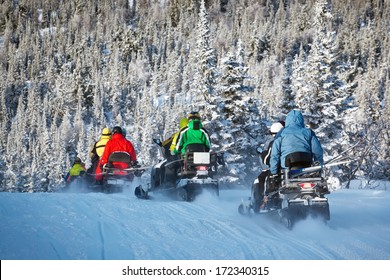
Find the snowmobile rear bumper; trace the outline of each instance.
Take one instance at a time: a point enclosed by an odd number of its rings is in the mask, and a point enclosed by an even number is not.
[[[324,220],[330,220],[330,214],[328,200],[325,198],[321,198],[317,197],[312,199],[296,199],[290,200],[288,206],[285,210],[289,213],[289,216],[295,220],[308,218],[306,217],[320,218]]]
[[[181,178],[177,184],[177,188],[185,187],[189,185],[195,185],[214,186],[218,187],[218,180],[210,178],[193,178],[189,179],[187,178],[183,178],[182,180]]]
[[[184,179],[180,179],[177,185],[176,189],[185,189],[186,193],[186,200],[189,201],[193,201],[195,198],[197,196],[205,190],[209,190],[210,191],[218,196],[219,196],[219,187],[218,180],[213,179],[209,178],[192,178],[190,179],[186,178],[182,178]]]

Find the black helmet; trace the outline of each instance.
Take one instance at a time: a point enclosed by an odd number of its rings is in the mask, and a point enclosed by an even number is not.
[[[122,134],[123,132],[122,133],[122,128],[118,126],[115,126],[112,131],[112,134],[116,134],[117,133]]]
[[[81,163],[81,159],[78,157],[76,157],[74,161],[74,163]]]
[[[199,121],[200,117],[200,114],[197,112],[193,112],[189,113],[187,117],[189,121],[191,120],[198,119]]]

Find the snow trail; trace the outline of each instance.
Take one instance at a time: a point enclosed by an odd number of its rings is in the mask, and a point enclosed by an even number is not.
[[[297,223],[292,231],[287,230],[275,219],[263,215],[241,216],[237,210],[242,198],[247,198],[250,190],[221,190],[219,198],[204,193],[192,202],[177,201],[155,194],[151,200],[139,200],[133,194],[131,188],[122,193],[116,194],[90,193],[0,193],[0,259],[81,259],[98,260],[102,259],[119,260],[129,259],[184,260],[190,259],[199,260],[215,259],[224,260],[249,260],[253,259],[286,260],[321,260],[332,259],[367,260],[390,259],[390,216],[389,192],[370,190],[338,190],[329,195],[331,218],[327,225],[315,220],[310,219]]]

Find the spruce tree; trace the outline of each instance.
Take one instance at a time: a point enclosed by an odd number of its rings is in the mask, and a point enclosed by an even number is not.
[[[195,75],[193,84],[195,88],[190,89],[191,95],[191,100],[192,104],[200,108],[208,108],[207,104],[215,104],[215,86],[217,73],[216,64],[216,59],[214,50],[211,46],[211,38],[208,13],[206,9],[204,0],[201,0],[198,17],[196,44],[194,51],[195,52],[192,61],[196,67]]]

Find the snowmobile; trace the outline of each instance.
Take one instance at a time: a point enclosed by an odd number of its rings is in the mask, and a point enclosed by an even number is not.
[[[205,190],[209,190],[217,196],[219,196],[219,184],[218,180],[213,178],[217,172],[217,165],[223,163],[223,154],[210,151],[209,152],[203,144],[191,144],[187,146],[185,155],[171,158],[167,156],[152,168],[151,177],[151,182],[148,189],[144,190],[142,186],[135,188],[135,195],[139,198],[149,198],[149,192],[160,192],[181,200],[188,201],[192,201],[201,193]],[[154,139],[154,142],[163,149],[160,139]],[[162,151],[163,155],[168,153]]]
[[[90,189],[96,191],[101,191],[107,193],[122,192],[124,187],[129,186],[133,181],[135,177],[140,177],[146,169],[140,166],[135,162],[131,161],[130,153],[124,152],[112,152],[109,157],[107,164],[104,165],[102,170],[103,180],[97,184],[97,183],[89,186]]]
[[[270,178],[270,175],[266,180],[266,189],[271,191],[265,195],[261,205],[256,208],[252,197],[247,201],[243,201],[238,208],[239,214],[250,214],[251,209],[261,214],[277,213],[280,220],[288,229],[292,229],[294,225],[297,221],[305,219],[310,216],[311,217],[319,218],[326,222],[330,219],[329,203],[325,195],[329,193],[327,179],[325,175],[325,167],[314,164],[312,165],[310,153],[305,153],[299,152],[290,154],[286,158],[286,164],[287,168],[275,178]]]
[[[288,229],[292,229],[295,223],[310,216],[320,218],[325,222],[330,220],[329,202],[325,195],[329,194],[329,189],[328,185],[331,179],[327,177],[328,171],[331,167],[350,163],[356,160],[353,155],[346,155],[355,149],[362,141],[358,142],[329,160],[322,166],[312,161],[310,153],[305,153],[299,152],[288,155],[285,160],[285,164],[286,168],[280,172],[277,177],[271,178],[268,175],[265,182],[267,193],[259,206],[252,192],[252,196],[246,201],[242,201],[238,208],[239,213],[245,215],[250,215],[252,210],[254,213],[276,215],[279,219]],[[260,146],[256,151],[259,153],[263,152]]]

